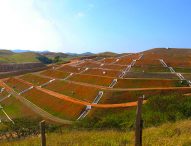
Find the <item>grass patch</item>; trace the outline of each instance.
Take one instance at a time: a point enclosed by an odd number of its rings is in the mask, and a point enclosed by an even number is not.
[[[146,127],[157,126],[163,123],[169,122],[173,122],[191,117],[191,97],[186,96],[178,94],[172,94],[168,95],[162,95],[164,96],[157,95],[149,97],[146,104],[143,107],[143,114],[144,126]],[[133,128],[133,124],[135,120],[135,117],[136,109],[132,109],[130,110],[125,110],[120,112],[116,112],[105,114],[104,115],[102,111],[95,112],[93,116],[85,119],[76,124],[78,126],[76,127],[95,128],[113,128],[126,130],[130,130]]]
[[[83,130],[79,131],[73,130],[67,130],[57,133],[48,133],[47,136],[47,146],[102,146],[125,146],[134,145],[134,131],[127,132],[123,131],[113,130]],[[158,127],[153,127],[144,129],[143,132],[143,145],[148,146],[177,146],[175,145],[182,146],[190,146],[191,139],[190,134],[191,136],[191,120],[183,120],[185,121],[181,121],[174,123],[167,123],[162,125]],[[40,145],[40,138],[36,136],[37,137],[33,137],[18,141],[8,142],[4,142],[0,143],[3,146],[35,146]]]

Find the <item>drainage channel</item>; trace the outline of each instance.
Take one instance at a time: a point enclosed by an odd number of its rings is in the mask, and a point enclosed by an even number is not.
[[[180,73],[176,73],[174,69],[172,68],[174,67],[168,67],[168,66],[163,59],[159,59],[161,63],[164,67],[167,67],[170,71],[171,73],[176,74],[181,81],[185,80],[191,88],[191,81],[190,80],[186,80],[182,74]]]
[[[123,77],[127,71],[128,73],[129,71],[131,68],[131,67],[135,65],[136,61],[141,59],[143,56],[143,54],[141,54],[137,60],[133,60],[130,65],[128,65],[126,69],[124,70],[126,71],[122,71],[121,78],[123,78]],[[80,115],[77,119],[78,120],[80,120],[86,117],[90,111],[92,107],[90,106],[92,105],[87,105],[85,109]],[[98,103],[103,95],[103,91],[99,91],[98,94],[92,103],[93,104],[98,104]],[[113,79],[112,83],[109,85],[109,88],[113,88],[117,83],[118,80],[117,79]],[[103,64],[99,65],[101,66],[105,65]],[[120,59],[116,60],[116,61],[120,61],[118,60]]]
[[[77,119],[78,120],[84,119],[88,114],[89,113],[91,109],[91,105],[87,105],[86,108],[82,113]]]
[[[81,74],[87,71],[88,70],[90,69],[88,67],[83,70],[84,71],[79,72],[79,74]]]
[[[67,77],[62,80],[66,80],[73,76],[74,73],[70,73]]]
[[[55,79],[51,79],[51,80],[39,86],[39,87],[43,87],[53,82],[54,80],[55,82]]]
[[[108,64],[111,65],[116,63],[121,59],[117,58],[116,60],[111,63]]]
[[[52,79],[47,82],[39,86],[37,86],[41,88],[53,82],[54,81],[56,80],[54,79]],[[20,95],[27,92],[28,91],[34,88],[34,86],[32,86],[24,90],[17,94]]]
[[[125,70],[122,70],[121,75],[120,73],[119,78],[123,78],[126,74],[128,72],[129,72],[132,66],[132,64],[131,66],[132,62],[130,65],[127,66]]]
[[[131,68],[135,65],[136,61],[141,59],[142,58],[144,54],[141,54],[138,59],[134,59],[130,64],[130,65],[127,66],[125,70],[122,70],[121,75],[120,73],[119,78],[123,78],[126,74],[126,73],[130,71]]]
[[[10,117],[5,111],[1,105],[0,104],[0,108],[1,110],[9,120],[10,122],[11,120],[12,124],[16,124],[14,122]]]
[[[117,79],[113,79],[112,83],[109,85],[109,88],[113,88],[116,84],[117,83]]]
[[[168,67],[171,72],[171,73],[175,73],[175,71],[172,67]]]
[[[4,93],[3,92],[5,89],[6,88],[1,88],[1,89],[0,93]]]
[[[1,99],[0,102],[1,102],[10,97],[11,95],[12,94],[8,94],[8,95]]]
[[[92,108],[91,105],[86,105],[86,108],[85,109],[80,115],[77,119],[78,120],[80,120],[86,117]],[[103,95],[103,91],[99,91],[96,97],[92,103],[93,104],[98,104],[98,103]]]
[[[140,60],[144,55],[145,54],[141,54],[137,60]]]
[[[82,61],[78,61],[78,62],[71,65],[72,66],[76,67],[77,66],[84,63],[85,61],[83,59]]]
[[[24,90],[17,94],[20,95],[34,88],[34,86],[32,86]]]
[[[164,67],[168,67],[166,63],[165,63],[163,59],[159,59],[159,60],[163,66]]]

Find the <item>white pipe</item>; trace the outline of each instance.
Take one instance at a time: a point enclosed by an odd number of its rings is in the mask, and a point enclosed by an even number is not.
[[[71,77],[74,73],[70,73],[67,77],[62,80],[66,80]]]
[[[100,100],[103,95],[103,91],[99,91],[98,94],[92,103],[95,104],[97,104]]]
[[[3,109],[1,109],[2,111],[10,121],[14,124],[16,124],[14,122],[9,116]]]
[[[113,79],[112,83],[109,85],[109,88],[113,88],[117,82],[117,79]]]

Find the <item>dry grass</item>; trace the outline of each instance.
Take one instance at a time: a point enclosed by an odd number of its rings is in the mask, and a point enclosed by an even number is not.
[[[78,82],[82,82],[91,84],[105,86],[109,86],[114,78],[100,76],[86,75],[82,74],[78,74],[78,75],[73,76],[70,78],[69,79],[69,80]]]
[[[70,82],[60,81],[56,81],[50,84],[45,87],[46,88],[48,89],[56,92],[65,95],[75,98],[89,102],[92,102],[97,95],[98,93],[98,89],[93,87],[80,85],[71,83]]]
[[[41,85],[49,81],[51,79],[43,77],[42,77],[32,74],[26,74],[21,77],[20,78],[31,83],[35,85]]]
[[[74,131],[65,131],[61,133],[53,133],[47,134],[47,146],[133,146],[134,144],[134,132],[126,132],[113,130],[97,131],[76,131],[72,130]],[[191,120],[183,120],[185,121],[181,121],[174,123],[168,123],[158,127],[148,128],[143,130],[143,146],[190,146],[191,142]],[[1,146],[35,146],[40,145],[40,138],[38,137],[31,137],[33,138],[28,138],[24,140],[11,142],[5,142],[1,143]]]
[[[70,73],[66,72],[64,72],[57,70],[47,70],[43,72],[40,73],[43,75],[55,78],[59,78],[63,79],[67,77]]]

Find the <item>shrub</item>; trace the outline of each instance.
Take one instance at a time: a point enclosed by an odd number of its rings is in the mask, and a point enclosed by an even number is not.
[[[178,94],[172,94],[168,95],[162,95],[164,96],[158,95],[152,96],[148,99],[146,104],[144,105],[143,106],[143,115],[144,127],[156,126],[166,122],[173,122],[178,120],[185,119],[191,117],[191,97],[186,96]],[[103,116],[102,117],[103,113],[97,113],[97,116],[91,117],[83,120],[79,122],[75,126],[79,127],[90,128],[97,128],[101,129],[108,128],[113,128],[131,130],[134,126],[136,109],[131,109],[133,110],[125,110],[121,112],[113,113],[112,112],[103,114],[107,116]]]
[[[37,59],[41,62],[45,64],[51,64],[53,61],[50,59],[44,56],[38,56]]]

